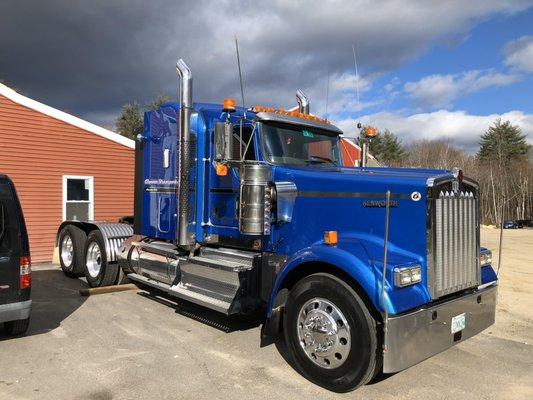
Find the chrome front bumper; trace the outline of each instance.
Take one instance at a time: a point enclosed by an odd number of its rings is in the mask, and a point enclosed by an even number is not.
[[[497,284],[479,290],[474,293],[457,298],[431,307],[425,308],[406,314],[388,318],[383,365],[383,373],[391,373],[401,371],[445,350],[462,341],[479,333],[494,323],[495,319],[495,311],[497,296]],[[466,327],[460,332],[453,334],[451,330],[451,321],[453,317],[463,313],[466,315]]]

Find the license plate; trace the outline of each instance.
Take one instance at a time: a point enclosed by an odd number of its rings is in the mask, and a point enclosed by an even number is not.
[[[453,334],[463,330],[466,326],[466,314],[464,313],[453,317],[451,321],[451,333]]]

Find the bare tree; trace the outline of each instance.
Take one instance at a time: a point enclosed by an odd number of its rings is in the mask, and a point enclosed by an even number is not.
[[[492,157],[487,145],[483,151],[483,157],[477,156],[469,155],[454,146],[450,141],[442,140],[435,140],[431,141],[418,141],[411,144],[408,149],[408,156],[402,164],[405,166],[441,169],[451,169],[455,167],[462,168],[466,175],[479,182],[481,195],[480,202],[482,224],[500,224],[502,206],[504,207],[506,219],[531,219],[533,215],[533,163],[530,158],[525,157],[523,151],[514,152],[507,144],[495,148],[495,152]],[[513,136],[520,136],[520,132],[508,124],[499,122],[493,128],[513,129]],[[498,148],[507,150],[505,156]],[[521,151],[524,148],[520,140]]]

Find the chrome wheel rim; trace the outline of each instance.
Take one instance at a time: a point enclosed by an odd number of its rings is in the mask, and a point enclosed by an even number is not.
[[[72,266],[74,254],[73,243],[71,238],[69,235],[65,235],[62,240],[61,245],[61,259],[65,267],[69,268]]]
[[[102,263],[102,257],[100,247],[97,242],[91,242],[88,247],[87,251],[86,260],[86,264],[87,270],[89,274],[92,278],[96,278],[99,274],[101,269]]]
[[[337,368],[343,364],[348,357],[351,348],[350,331],[349,325],[345,317],[339,308],[334,304],[328,300],[321,298],[313,298],[305,303],[301,308],[298,315],[297,326],[298,337],[300,345],[307,357],[315,364],[326,369],[332,369]]]

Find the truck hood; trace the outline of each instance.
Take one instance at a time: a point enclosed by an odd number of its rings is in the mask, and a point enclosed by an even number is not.
[[[452,175],[449,171],[435,170],[389,168],[292,168],[275,166],[273,175],[276,182],[284,181],[295,183],[297,190],[291,223],[279,225],[274,234],[273,243],[280,243],[276,249],[286,255],[323,241],[324,231],[336,230],[340,237],[359,238],[373,262],[380,262],[382,245],[384,234],[386,191],[391,193],[389,242],[399,253],[406,252],[413,256],[413,261],[425,261],[427,246],[427,194],[428,180]],[[376,247],[375,243],[382,244]]]
[[[367,192],[376,193],[391,190],[391,192],[409,194],[414,191],[426,192],[422,189],[426,187],[429,179],[450,176],[452,172],[445,170],[401,168],[313,168],[283,167],[276,166],[273,171],[275,180],[291,181],[295,183],[299,192],[305,191],[324,192]]]

